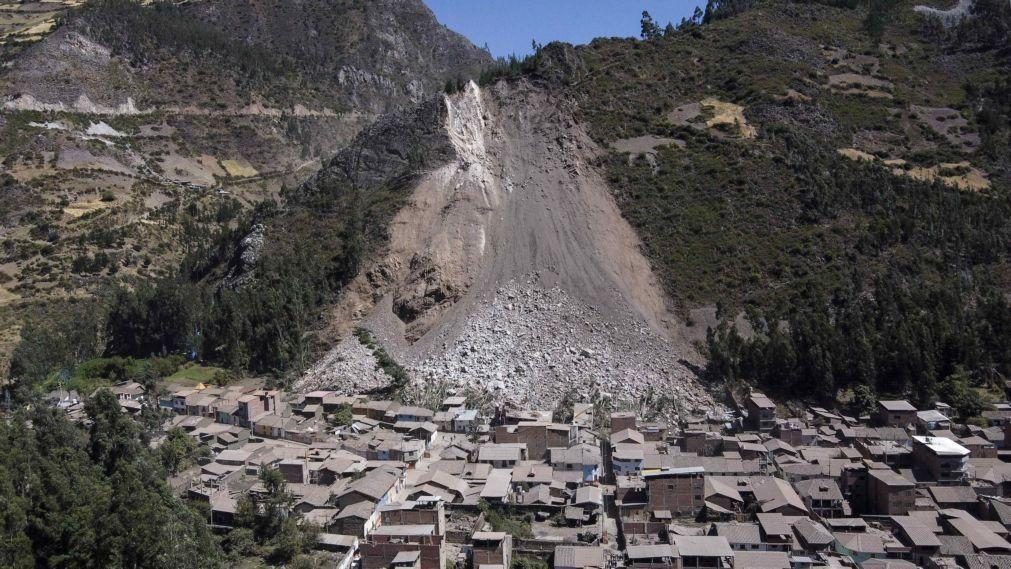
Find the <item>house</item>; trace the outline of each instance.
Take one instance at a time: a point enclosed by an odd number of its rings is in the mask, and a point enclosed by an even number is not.
[[[403,488],[404,481],[400,473],[390,469],[380,468],[374,470],[347,486],[335,499],[335,505],[342,509],[359,502],[369,503],[374,508],[381,506],[396,499]]]
[[[471,538],[471,569],[478,569],[483,566],[498,566],[510,569],[512,560],[512,536],[504,532],[475,532]]]
[[[805,551],[812,553],[821,552],[829,549],[834,543],[835,539],[829,531],[819,523],[814,521],[809,518],[802,518],[793,524],[792,528],[800,544]]]
[[[526,444],[529,460],[540,460],[546,457],[549,449],[556,448],[568,448],[573,440],[578,429],[574,426],[546,422],[524,421],[514,425],[502,425],[495,428],[494,435],[495,442],[499,444],[511,444],[522,443]]]
[[[391,567],[399,569],[445,569],[445,559],[444,536],[439,534],[435,525],[429,524],[418,525],[380,525],[371,532],[360,547],[362,569],[387,569]]]
[[[793,543],[793,531],[787,517],[778,513],[761,513],[756,515],[763,538],[763,545],[762,550],[771,551],[790,551]]]
[[[625,411],[623,412],[613,412],[610,416],[610,432],[615,433],[627,429],[635,430],[637,427],[637,413]]]
[[[671,542],[681,559],[680,568],[685,569],[730,569],[734,567],[734,553],[726,539],[719,536],[693,536],[671,535]]]
[[[927,488],[931,497],[940,509],[954,509],[963,510],[975,514],[979,512],[983,509],[976,491],[971,486],[931,486]]]
[[[795,489],[813,514],[823,518],[836,518],[850,515],[850,509],[836,481],[828,478],[816,478],[795,483]]]
[[[693,515],[698,513],[704,505],[704,486],[705,470],[701,467],[672,468],[655,471],[646,472],[642,475],[645,480],[648,500],[648,510],[653,513],[662,512],[675,515]]]
[[[951,533],[963,536],[968,539],[977,553],[1011,554],[1011,543],[996,533],[986,524],[963,511],[961,515],[949,516],[942,516],[942,526],[948,529]]]
[[[452,420],[452,431],[458,433],[473,433],[477,432],[481,429],[482,423],[477,410],[460,410]]]
[[[360,537],[366,537],[378,521],[378,516],[375,515],[375,504],[367,501],[360,501],[352,504],[340,510],[334,521],[334,530],[344,535],[350,535]]]
[[[895,533],[906,546],[910,547],[912,559],[918,566],[926,566],[928,560],[939,552],[942,543],[931,528],[926,525],[918,518],[910,516],[895,516],[891,519],[895,522]]]
[[[776,425],[776,407],[774,402],[764,394],[757,392],[752,392],[745,403],[748,414],[748,423],[752,428],[761,432],[771,432]]]
[[[618,444],[613,449],[611,454],[612,462],[612,469],[615,475],[636,475],[641,472],[644,459],[644,450],[641,444]]]
[[[793,567],[790,556],[786,552],[774,551],[744,551],[735,553],[734,566],[743,569],[790,569]]]
[[[477,462],[491,465],[495,469],[515,467],[521,461],[526,459],[526,443],[516,443],[504,444],[489,443],[481,445],[478,450]]]
[[[580,472],[582,482],[587,483],[595,482],[598,478],[600,467],[602,462],[600,450],[598,446],[586,443],[580,443],[567,448],[551,448],[549,454],[549,463],[558,471]]]
[[[996,445],[992,442],[980,436],[971,436],[958,439],[959,444],[968,450],[970,454],[970,458],[997,458],[998,454]]]
[[[665,569],[672,568],[678,565],[680,561],[680,556],[673,546],[669,544],[656,544],[652,545],[629,545],[626,549],[627,566],[631,569]]]
[[[760,526],[756,523],[746,523],[731,522],[727,523],[714,523],[710,528],[708,535],[713,535],[722,537],[726,539],[730,546],[735,552],[744,551],[753,551],[762,550],[764,546],[762,541],[761,530]]]
[[[873,558],[878,559],[886,558],[886,554],[884,543],[881,538],[877,535],[869,533],[848,533],[838,532],[834,534],[836,540],[835,549],[837,553],[851,557],[858,564]]]
[[[878,424],[883,425],[897,427],[903,427],[915,423],[917,410],[912,404],[905,400],[883,400],[878,402],[877,412],[876,416]]]
[[[916,419],[917,431],[923,435],[935,430],[946,430],[951,428],[951,422],[949,418],[937,410],[926,410],[916,412]]]
[[[496,468],[491,471],[480,494],[481,499],[495,503],[507,503],[512,494],[511,483],[511,469],[500,469]]]
[[[915,484],[890,469],[873,469],[868,471],[867,509],[869,513],[884,515],[905,515],[915,507]]]

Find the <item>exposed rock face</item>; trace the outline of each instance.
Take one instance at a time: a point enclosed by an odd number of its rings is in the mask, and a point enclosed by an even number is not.
[[[258,223],[253,226],[248,234],[240,241],[236,260],[223,282],[223,286],[236,289],[253,277],[253,273],[265,242],[266,227],[262,223]]]
[[[471,83],[464,92],[445,99],[444,128],[453,152],[450,160],[417,180],[410,202],[391,223],[389,252],[354,284],[337,318],[354,320],[359,315],[387,349],[419,379],[483,386],[516,403],[550,406],[573,387],[585,394],[606,393],[622,400],[636,401],[652,390],[681,398],[681,411],[715,406],[680,360],[699,358],[682,335],[682,324],[671,315],[649,265],[639,251],[639,240],[620,214],[603,180],[590,164],[598,149],[573,119],[567,102],[526,84],[511,86],[502,83],[486,92]],[[309,373],[303,383],[317,386],[322,380],[349,390],[361,389],[356,378],[335,376],[322,366]]]

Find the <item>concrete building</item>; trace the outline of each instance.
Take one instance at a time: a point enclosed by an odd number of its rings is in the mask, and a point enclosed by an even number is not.
[[[958,484],[965,480],[968,470],[970,451],[954,441],[947,438],[928,436],[913,436],[913,455],[915,464],[927,472],[931,478],[942,485],[951,484]]]

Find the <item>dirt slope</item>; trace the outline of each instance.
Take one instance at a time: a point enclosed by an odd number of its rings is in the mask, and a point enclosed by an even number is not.
[[[392,223],[390,249],[369,280],[362,277],[343,306],[347,316],[365,315],[364,322],[393,354],[412,369],[416,378],[478,384],[501,390],[503,398],[549,405],[573,387],[587,396],[600,391],[632,402],[650,391],[687,395],[685,407],[711,405],[679,360],[697,358],[681,333],[683,326],[666,309],[664,297],[629,225],[623,220],[603,180],[590,165],[598,150],[574,120],[566,103],[532,87],[500,85],[486,92],[473,85],[447,100],[446,128],[458,158],[422,177],[409,203]],[[305,384],[342,383],[330,357],[309,373]],[[375,274],[385,275],[385,283],[375,286]]]

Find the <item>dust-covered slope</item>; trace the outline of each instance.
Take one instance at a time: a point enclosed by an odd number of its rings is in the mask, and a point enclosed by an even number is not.
[[[547,406],[573,388],[588,397],[596,391],[635,400],[650,390],[683,398],[684,408],[711,404],[678,360],[694,352],[680,337],[681,324],[671,317],[649,265],[639,251],[639,240],[620,214],[603,180],[591,165],[598,149],[573,119],[569,104],[544,90],[522,83],[482,90],[472,83],[462,92],[446,99],[446,128],[457,158],[421,177],[408,203],[391,222],[389,252],[351,287],[341,306],[340,321],[364,316],[364,325],[420,379],[478,385],[500,391],[502,398]],[[307,375],[304,384],[344,383],[347,388],[362,389],[357,377],[334,373],[347,350],[340,347]]]

